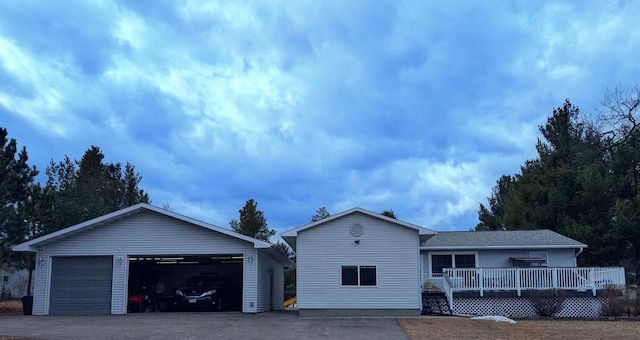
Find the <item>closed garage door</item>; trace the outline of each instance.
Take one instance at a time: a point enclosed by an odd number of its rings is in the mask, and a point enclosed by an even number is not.
[[[53,257],[52,262],[52,267],[49,314],[54,315],[97,314],[111,314],[111,299],[112,267],[113,259],[110,255],[100,257]]]

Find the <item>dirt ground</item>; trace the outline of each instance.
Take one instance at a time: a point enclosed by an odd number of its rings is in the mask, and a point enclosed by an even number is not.
[[[399,319],[398,322],[410,339],[437,339],[441,338],[462,339],[640,339],[640,321],[591,321],[569,320],[525,320],[519,321],[515,324],[457,317],[439,317],[437,318],[425,318]]]

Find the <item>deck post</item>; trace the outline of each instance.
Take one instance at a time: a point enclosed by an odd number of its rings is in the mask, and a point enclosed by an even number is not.
[[[589,278],[590,284],[592,288],[592,292],[593,296],[596,296],[596,290],[595,279],[594,268],[592,267],[590,267],[589,272]]]
[[[521,283],[520,278],[521,280],[521,275],[520,268],[516,268],[516,272],[515,283],[516,284],[517,296],[520,297],[521,295]]]
[[[479,268],[478,271],[479,283],[478,281],[480,296],[483,297],[484,284],[484,280],[483,276],[484,270],[483,268]]]
[[[554,288],[554,289],[558,288],[558,281],[557,268],[553,267],[555,268],[552,268],[552,288]]]

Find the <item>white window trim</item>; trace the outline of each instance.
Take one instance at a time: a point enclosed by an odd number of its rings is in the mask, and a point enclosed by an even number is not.
[[[539,264],[541,265],[537,267],[548,267],[549,265],[549,252],[547,251],[530,251],[529,253],[529,257],[543,257],[538,255],[544,254],[545,262],[544,264]]]
[[[344,264],[340,265],[339,269],[340,275],[340,287],[352,288],[356,288],[365,287],[363,288],[372,287],[378,287],[378,265],[366,264],[366,265]],[[357,271],[358,279],[357,277],[358,284],[356,285],[343,285],[342,282],[342,268],[344,267],[357,267]],[[375,269],[375,278],[376,280],[375,285],[361,285],[360,274],[360,267],[374,267]]]
[[[442,275],[434,276],[433,269],[433,262],[432,255],[450,255],[452,258],[452,267],[455,268],[455,255],[475,255],[475,268],[479,268],[479,258],[478,251],[439,251],[435,252],[429,252],[429,269],[428,267],[429,274],[429,278],[434,279],[442,279]]]

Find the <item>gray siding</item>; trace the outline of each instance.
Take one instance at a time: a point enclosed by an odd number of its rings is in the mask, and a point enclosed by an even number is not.
[[[39,251],[37,256],[45,258],[46,263],[43,268],[37,264],[34,287],[34,315],[48,315],[50,256],[75,256],[114,255],[114,265],[112,313],[117,314],[126,313],[126,307],[128,268],[128,255],[189,254],[233,254],[242,253],[245,257],[243,297],[243,311],[254,312],[256,307],[247,307],[255,304],[256,290],[255,280],[256,250],[251,243],[150,211],[143,211],[119,220],[87,229],[64,239],[42,245],[43,250]],[[122,264],[117,263],[119,257],[123,258]],[[247,259],[251,259],[254,262],[247,265]]]
[[[297,239],[297,285],[298,307],[302,309],[420,309],[419,248],[419,236],[417,231],[359,213],[355,213],[299,232]],[[342,265],[377,265],[377,287],[341,287],[341,269]],[[362,224],[365,233],[358,237],[350,235],[350,226],[356,223]],[[355,244],[354,240],[360,240],[360,244]]]
[[[269,311],[273,306],[273,310],[279,310],[283,309],[284,295],[284,271],[283,266],[274,260],[262,251],[259,251],[258,279],[257,312],[262,312]],[[273,281],[271,286],[271,277],[273,274]]]

